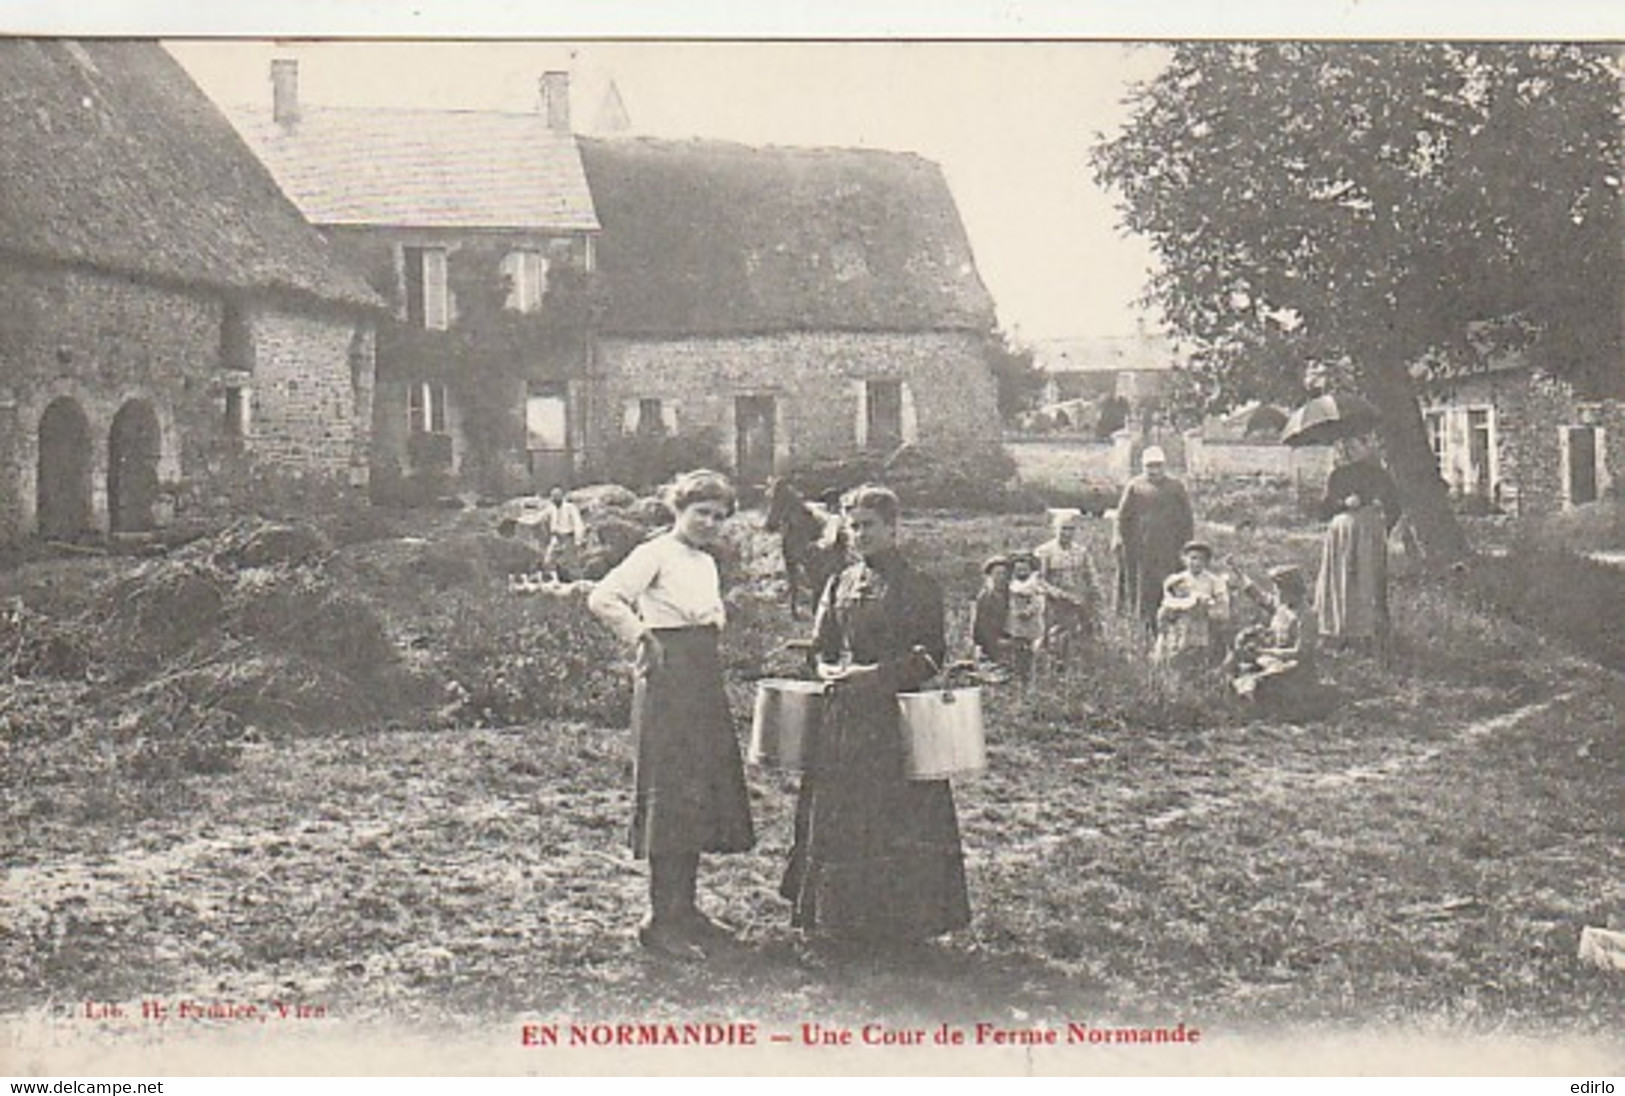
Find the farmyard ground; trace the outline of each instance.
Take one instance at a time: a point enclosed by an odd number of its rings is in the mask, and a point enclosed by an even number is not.
[[[625,728],[564,719],[466,730],[401,724],[345,733],[269,736],[246,745],[228,771],[134,780],[92,741],[7,739],[5,934],[0,999],[15,1031],[94,1032],[96,1038],[151,1043],[140,1003],[255,1006],[275,1025],[346,1031],[436,1030],[449,1042],[534,1021],[742,1019],[789,1032],[808,1019],[861,1031],[862,1025],[1195,1025],[1210,1033],[1391,1031],[1422,1039],[1578,1040],[1615,1048],[1625,1015],[1621,976],[1576,961],[1579,930],[1621,916],[1624,686],[1617,676],[1508,624],[1436,580],[1399,578],[1400,671],[1342,658],[1329,668],[1344,702],[1329,720],[1300,726],[1252,720],[1200,687],[1161,688],[1133,672],[1117,632],[1078,674],[1026,697],[1006,689],[988,696],[990,772],[957,788],[976,917],[971,929],[919,954],[853,957],[807,947],[792,936],[776,886],[789,832],[794,779],[759,770],[750,779],[760,838],[756,853],[707,862],[702,900],[741,931],[740,947],[698,968],[649,961],[630,936],[642,906],[643,875],[624,850],[631,751]],[[909,523],[916,554],[946,580],[959,636],[976,562],[987,549],[1039,536],[1036,520],[935,515]],[[1249,564],[1314,552],[1305,538],[1217,532],[1222,549]],[[774,606],[752,607],[752,642],[801,631]],[[123,1017],[83,1015],[88,1004],[121,1006]],[[734,683],[742,735],[749,681]],[[196,1029],[216,1033],[234,1022],[204,1015]]]

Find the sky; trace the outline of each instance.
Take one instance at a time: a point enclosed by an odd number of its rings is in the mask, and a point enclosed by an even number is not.
[[[1163,55],[1155,48],[1115,42],[412,42],[192,40],[165,43],[207,93],[221,104],[269,103],[271,57],[299,59],[301,102],[311,105],[405,106],[507,110],[533,110],[538,76],[547,69],[572,69],[576,118],[584,122],[608,78],[615,80],[630,116],[633,135],[700,137],[764,144],[866,147],[915,152],[943,166],[985,282],[997,303],[1001,325],[1022,339],[1132,334],[1143,315],[1136,306],[1152,256],[1142,240],[1122,234],[1111,197],[1094,184],[1087,162],[1096,134],[1116,132],[1128,115],[1122,100],[1133,82],[1155,75]]]

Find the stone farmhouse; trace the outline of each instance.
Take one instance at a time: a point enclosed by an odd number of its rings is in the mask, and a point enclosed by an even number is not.
[[[373,392],[375,323],[381,303],[362,280],[339,266],[323,238],[305,222],[225,118],[156,42],[13,39],[0,43],[0,542],[34,534],[55,538],[149,530],[180,512],[250,490],[257,476],[312,478],[346,489],[365,485]]]
[[[571,480],[590,451],[592,408],[591,348],[583,311],[562,304],[559,282],[592,273],[599,225],[571,125],[568,74],[556,71],[540,77],[537,110],[526,112],[310,107],[300,103],[297,61],[272,61],[272,103],[263,107],[228,108],[235,123],[300,210],[386,301],[393,312],[381,330],[374,422],[374,474],[379,486],[403,477],[440,472],[497,491]],[[497,287],[499,317],[477,315],[475,291]]]
[[[1455,496],[1522,515],[1544,514],[1599,500],[1625,471],[1625,362],[1617,361],[1588,380],[1574,384],[1541,370],[1527,351],[1511,351],[1484,356],[1471,370],[1427,381],[1423,388],[1423,415],[1441,474]]]
[[[490,491],[578,481],[625,436],[652,433],[711,438],[721,462],[751,484],[810,459],[912,443],[950,445],[998,438],[995,388],[985,349],[996,319],[941,169],[918,156],[874,151],[750,147],[719,142],[577,137],[572,128],[568,74],[544,73],[535,111],[517,113],[300,107],[295,63],[276,61],[270,109],[231,109],[232,117],[294,202],[395,311],[380,333],[374,428],[374,482],[439,469]],[[497,346],[514,359],[505,370],[470,362],[455,336],[481,321],[459,296],[470,278],[499,278],[505,294]]]
[[[914,155],[869,150],[756,147],[711,141],[627,139],[581,141],[588,181],[603,228],[598,258],[608,301],[595,343],[610,429],[705,432],[719,441],[722,457],[743,483],[758,483],[803,461],[908,444],[946,447],[998,439],[995,385],[985,351],[996,318],[945,179],[938,165]]]

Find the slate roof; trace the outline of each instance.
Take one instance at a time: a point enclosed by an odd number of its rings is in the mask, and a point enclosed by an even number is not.
[[[551,130],[540,113],[305,106],[296,124],[286,127],[276,122],[268,108],[228,107],[230,117],[309,221],[322,226],[363,225],[453,229],[501,228],[558,232],[596,231],[599,226],[574,135]]]
[[[325,240],[300,214],[220,112],[157,42],[48,39],[0,39],[0,250],[35,259],[69,263],[186,286],[276,291],[347,306],[382,307],[366,284],[336,263]]]

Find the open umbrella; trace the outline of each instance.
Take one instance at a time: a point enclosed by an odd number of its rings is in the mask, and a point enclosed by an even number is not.
[[[1375,407],[1361,397],[1343,393],[1333,393],[1315,397],[1293,412],[1281,432],[1280,440],[1290,446],[1328,445],[1340,439],[1367,433],[1378,425],[1381,417]]]

